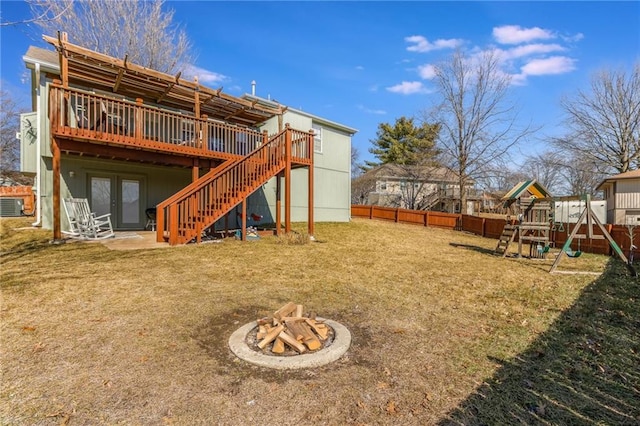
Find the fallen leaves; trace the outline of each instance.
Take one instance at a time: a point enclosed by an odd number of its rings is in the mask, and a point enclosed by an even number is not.
[[[42,342],[37,342],[39,343],[34,344],[33,348],[33,352],[40,352],[44,350],[46,348],[47,344]]]
[[[69,410],[64,410],[64,407],[60,407],[59,410],[53,413],[49,414],[44,417],[48,418],[52,418],[59,417],[61,418],[59,425],[62,426],[66,426],[69,424],[71,417],[75,412],[75,410],[67,411]]]
[[[386,409],[387,414],[392,415],[397,413],[398,411],[396,404],[394,400],[390,400],[387,402]]]

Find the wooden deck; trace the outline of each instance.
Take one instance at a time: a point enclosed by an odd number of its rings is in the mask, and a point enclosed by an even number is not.
[[[45,40],[54,45],[59,53],[60,79],[49,86],[49,113],[52,141],[54,240],[61,237],[60,219],[61,153],[93,156],[129,162],[133,161],[192,168],[193,182],[157,206],[157,240],[177,244],[200,240],[201,233],[234,207],[242,204],[244,219],[247,198],[271,178],[278,175],[284,178],[285,233],[291,228],[291,169],[299,167],[308,167],[308,211],[309,233],[313,235],[313,132],[297,130],[282,125],[282,115],[287,107],[269,105],[232,96],[201,85],[196,80],[192,82],[145,68],[127,61],[100,54],[69,43],[66,33],[62,33],[57,39],[45,36]],[[262,123],[278,115],[278,134],[271,135],[256,130]],[[280,212],[280,180],[277,181],[276,223],[279,230]],[[247,225],[243,220],[243,239]],[[200,169],[209,170],[202,175]]]
[[[50,104],[53,108],[52,132],[54,136],[65,140],[148,151],[195,158],[221,160],[239,159],[251,152],[269,139],[268,135],[250,128],[231,125],[203,117],[199,118],[182,113],[163,110],[156,107],[143,105],[141,101],[135,102],[120,100],[75,89],[66,89],[55,86],[50,91]],[[66,151],[88,153],[96,149],[85,145],[66,143]]]

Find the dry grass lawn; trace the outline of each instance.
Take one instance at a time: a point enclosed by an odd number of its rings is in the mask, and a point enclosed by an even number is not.
[[[564,260],[560,268],[604,272],[601,276],[547,274],[551,261],[503,259],[492,254],[496,241],[453,231],[365,220],[344,224],[317,224],[316,242],[303,245],[279,243],[274,237],[248,242],[233,241],[150,250],[113,251],[98,243],[48,244],[51,232],[16,229],[29,223],[23,220],[1,221],[1,357],[0,424],[7,425],[130,425],[244,425],[525,424],[640,424],[640,286],[617,260],[591,255]],[[272,312],[290,300],[350,328],[353,345],[342,359],[330,365],[305,371],[277,371],[253,366],[233,357],[226,340],[241,325]]]

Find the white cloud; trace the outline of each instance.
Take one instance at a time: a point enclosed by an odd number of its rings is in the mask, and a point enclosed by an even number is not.
[[[552,57],[541,59],[533,59],[523,66],[521,68],[522,73],[526,75],[545,75],[562,74],[575,70],[575,59],[563,56],[552,56]]]
[[[378,109],[379,110],[374,109],[370,109],[362,105],[357,105],[358,109],[368,114],[381,115],[385,115],[388,113],[384,110]]]
[[[537,27],[529,28],[523,28],[518,25],[505,25],[507,26],[495,27],[493,29],[493,35],[497,42],[504,44],[519,44],[541,39],[543,40],[555,38],[555,34],[548,30]]]
[[[577,33],[577,34],[566,36],[561,36],[564,41],[569,42],[576,42],[581,40],[584,38],[584,34],[582,33]]]
[[[505,50],[500,50],[501,56],[505,59],[510,59],[519,58],[532,55],[566,51],[566,48],[558,44],[527,44],[515,47]]]
[[[366,69],[364,67],[364,66],[359,65],[354,68],[359,71]]]
[[[520,74],[511,74],[510,76],[511,80],[511,84],[517,86],[522,86],[526,84],[527,75],[523,73],[518,73]]]
[[[429,80],[434,78],[435,76],[435,68],[433,65],[429,64],[424,64],[426,65],[419,66],[418,69],[418,73],[421,78]]]
[[[229,78],[222,74],[211,71],[190,64],[185,67],[183,74],[183,78],[188,79],[192,79],[197,76],[199,83],[203,84],[220,83],[228,80]]]
[[[435,50],[447,49],[451,49],[455,48],[459,46],[463,43],[463,39],[439,39],[434,42],[430,42],[423,36],[417,35],[405,37],[405,41],[412,44],[406,48],[408,51],[421,52],[421,53],[428,52]]]
[[[386,90],[393,93],[397,93],[407,95],[421,93],[428,93],[427,89],[426,89],[422,83],[417,81],[411,82],[403,81],[402,83],[386,88]]]

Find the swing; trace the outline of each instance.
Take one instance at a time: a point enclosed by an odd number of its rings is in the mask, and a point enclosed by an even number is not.
[[[550,246],[548,245],[537,244],[537,246],[536,248],[539,256],[544,258],[547,253],[549,252],[550,248]]]
[[[574,252],[575,251],[572,251],[570,247],[565,250],[565,252],[568,257],[575,258],[580,257],[580,256],[582,253],[580,249],[581,240],[579,237],[578,242],[578,250]]]

